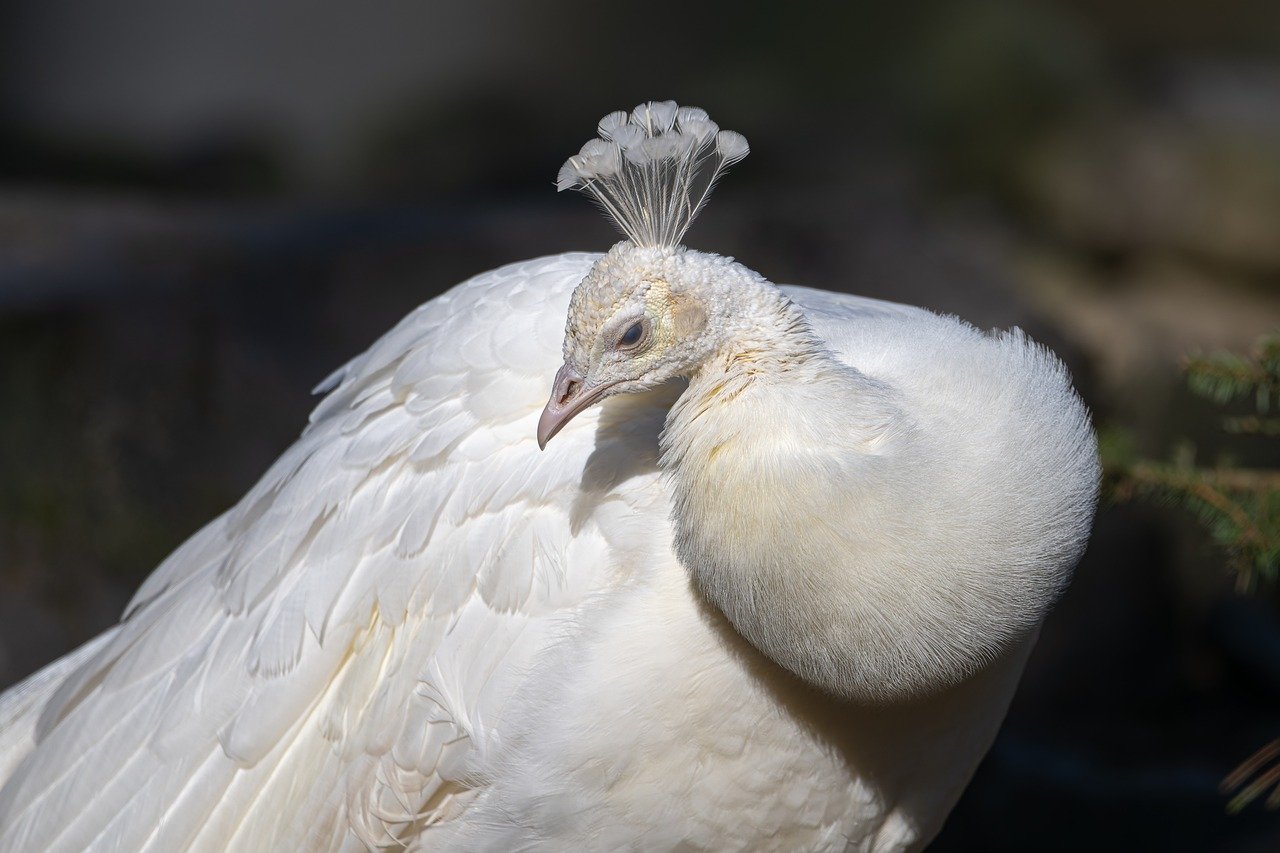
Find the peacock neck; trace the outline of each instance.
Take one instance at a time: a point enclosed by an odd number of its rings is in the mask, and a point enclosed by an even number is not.
[[[701,409],[710,405],[727,403],[749,386],[764,384],[786,384],[804,381],[839,368],[834,358],[798,307],[776,287],[766,282],[754,282],[750,288],[736,294],[731,303],[740,309],[723,321],[722,342],[689,377],[689,385],[683,397],[691,407]],[[667,420],[669,427],[678,425],[679,417]]]
[[[866,531],[901,521],[909,515],[896,499],[902,466],[881,464],[903,438],[900,413],[888,389],[837,360],[797,307],[775,288],[772,294],[755,294],[734,321],[734,333],[691,375],[689,386],[669,411],[661,443],[661,463],[671,481],[676,553],[696,584],[746,638],[776,662],[820,688],[841,695],[884,696],[884,676],[850,660],[851,654],[891,659],[896,636],[882,620],[890,605],[857,588],[863,567],[842,564],[851,553],[871,562],[878,558],[867,545]],[[891,600],[896,586],[877,582],[874,587]],[[882,634],[863,643],[857,625]]]
[[[770,433],[776,439],[805,430],[806,416],[830,411],[832,385],[862,382],[862,376],[839,362],[799,308],[773,284],[761,280],[736,284],[732,300],[725,299],[720,304],[732,304],[735,311],[719,320],[719,343],[689,376],[689,385],[668,414],[662,440],[662,466],[679,481],[692,482],[712,459],[727,453],[738,456],[753,456],[758,449],[748,437],[761,438]],[[838,389],[835,399],[846,398],[855,388]]]

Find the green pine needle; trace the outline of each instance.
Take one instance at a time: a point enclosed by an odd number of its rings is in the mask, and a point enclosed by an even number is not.
[[[1132,436],[1113,428],[1102,432],[1100,444],[1108,491],[1113,499],[1122,501],[1138,497],[1180,507],[1194,516],[1227,557],[1242,590],[1280,590],[1280,470],[1238,468],[1226,460],[1213,467],[1197,464],[1194,447],[1184,441],[1178,445],[1167,463],[1140,457]],[[1280,418],[1269,416],[1273,400],[1280,400],[1280,332],[1262,337],[1246,355],[1226,352],[1189,356],[1183,364],[1190,389],[1221,406],[1252,396],[1258,414],[1224,419],[1224,428],[1232,433],[1280,437]]]

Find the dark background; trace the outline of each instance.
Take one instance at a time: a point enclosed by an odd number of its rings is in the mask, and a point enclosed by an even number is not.
[[[553,176],[605,112],[657,97],[698,105],[751,140],[753,153],[722,186],[688,243],[737,257],[774,280],[883,297],[957,313],[982,326],[1022,325],[1066,358],[1099,423],[1132,429],[1146,452],[1164,456],[1186,435],[1205,459],[1226,450],[1255,465],[1278,462],[1266,442],[1222,439],[1212,409],[1181,390],[1175,361],[1185,350],[1244,346],[1280,321],[1280,3],[1172,0],[1016,0],[818,5],[729,3],[254,0],[27,0],[0,7],[0,687],[13,682],[114,622],[135,586],[168,551],[239,496],[297,434],[313,402],[306,390],[413,307],[467,276],[522,257],[609,246],[615,237],[583,198],[553,192]],[[1224,561],[1188,517],[1161,506],[1104,507],[1075,584],[1049,620],[1002,735],[935,847],[939,850],[1280,850],[1280,815],[1256,807],[1229,818],[1217,783],[1233,765],[1280,732],[1280,628],[1270,604],[1236,596]]]

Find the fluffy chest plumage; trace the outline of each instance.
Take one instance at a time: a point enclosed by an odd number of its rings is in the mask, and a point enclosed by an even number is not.
[[[670,849],[686,843],[696,849],[873,849],[878,841],[908,842],[919,834],[908,817],[895,812],[895,797],[860,774],[840,744],[848,721],[831,701],[805,688],[744,644],[716,611],[701,601],[670,551],[638,585],[597,609],[536,676],[554,697],[511,717],[525,720],[504,763],[508,768],[446,839],[461,848],[510,849]]]
[[[879,709],[838,701],[814,691],[755,651],[693,588],[683,567],[656,540],[650,567],[626,593],[601,602],[532,676],[543,686],[539,700],[511,710],[523,724],[513,734],[500,776],[457,825],[423,839],[469,849],[672,849],[683,844],[695,849],[870,850],[916,849],[931,837],[995,732],[1022,662],[1021,651],[969,685],[923,704]]]

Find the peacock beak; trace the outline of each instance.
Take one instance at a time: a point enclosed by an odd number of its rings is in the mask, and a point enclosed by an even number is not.
[[[611,382],[589,387],[580,373],[566,362],[557,373],[550,398],[540,417],[537,429],[537,438],[540,449],[545,449],[546,444],[574,417],[600,399],[617,382]]]

